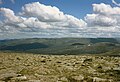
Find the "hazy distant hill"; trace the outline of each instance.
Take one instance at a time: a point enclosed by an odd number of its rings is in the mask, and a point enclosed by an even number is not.
[[[34,38],[30,39],[22,39],[6,40],[1,40],[0,43],[0,50],[2,51],[6,51],[23,52],[35,53],[44,54],[94,54],[105,53],[109,54],[118,55],[120,52],[120,39],[108,38]]]

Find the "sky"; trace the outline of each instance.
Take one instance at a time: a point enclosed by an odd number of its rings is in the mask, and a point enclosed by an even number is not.
[[[71,37],[86,37],[93,38],[100,37],[111,38],[109,37],[116,38],[120,38],[120,1],[118,0],[0,0],[0,39],[7,39],[26,38],[52,38]]]

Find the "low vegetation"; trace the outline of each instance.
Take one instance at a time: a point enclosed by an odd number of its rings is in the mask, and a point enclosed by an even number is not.
[[[112,56],[97,56],[97,54],[95,55],[46,55],[36,54],[18,53],[5,53],[1,52],[0,55],[0,82],[119,82],[120,80],[120,57]]]
[[[120,41],[118,39],[110,38],[33,38],[29,39],[22,39],[6,40],[1,40],[0,43],[0,50],[6,52],[4,51],[15,52],[27,53],[44,54],[50,54],[54,55],[52,54],[63,55],[68,54],[70,55],[75,54],[73,55],[84,54],[97,54],[110,53],[108,54],[112,53],[113,50],[115,51],[115,55],[116,54],[120,53]],[[114,54],[110,54],[112,55]]]

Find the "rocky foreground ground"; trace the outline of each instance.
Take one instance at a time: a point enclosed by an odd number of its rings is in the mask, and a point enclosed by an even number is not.
[[[39,55],[32,54],[8,53],[0,53],[0,82],[120,82],[120,57],[99,56],[81,55],[83,56],[68,55],[70,56],[64,55],[59,55],[61,56],[55,55]]]

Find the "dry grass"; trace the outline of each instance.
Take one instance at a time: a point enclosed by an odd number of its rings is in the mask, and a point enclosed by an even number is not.
[[[0,56],[0,82],[40,82],[116,82],[120,81],[120,57],[99,56],[81,55],[83,56],[68,55],[70,56],[63,55],[57,56],[59,55],[43,55],[29,54],[21,53],[23,54],[17,53],[2,53],[1,51]]]

